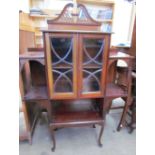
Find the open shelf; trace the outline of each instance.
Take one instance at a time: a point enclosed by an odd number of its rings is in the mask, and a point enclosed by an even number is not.
[[[44,52],[39,52],[41,51],[37,52],[36,52],[34,48],[34,51],[30,52],[27,52],[19,55],[19,58],[22,59],[41,59],[39,58],[44,59]],[[37,49],[36,48],[36,50],[37,50]]]
[[[93,122],[98,121],[103,121],[102,117],[99,111],[95,109],[91,100],[85,103],[85,101],[84,100],[80,100],[76,102],[74,101],[69,101],[69,103],[65,102],[66,103],[55,103],[54,108],[53,106],[54,112],[53,121],[51,121],[55,124],[56,123],[66,124],[64,123],[72,123],[76,122],[77,125],[78,121],[80,124],[81,120],[83,122],[95,121]]]
[[[24,53],[19,55],[19,58],[27,58],[25,59],[32,58],[44,58],[44,49],[42,48],[28,48],[28,52]],[[121,52],[120,52],[117,50],[111,50],[109,54],[109,58],[112,59],[120,59],[127,58],[132,59],[135,57],[128,54]],[[98,68],[101,66],[89,65],[85,66],[87,65],[83,66],[85,68],[92,68],[90,67],[94,68]]]
[[[79,122],[83,121],[81,122],[86,121],[92,121],[90,122],[94,121],[98,121],[103,119],[102,118],[98,112],[71,112],[67,113],[58,113],[56,114],[54,119],[53,122],[56,123],[63,123],[72,122],[76,122],[76,125],[79,120]]]
[[[128,95],[126,90],[122,87],[117,85],[118,84],[109,83],[108,85],[107,83],[106,96],[107,97],[126,97]]]
[[[33,87],[25,94],[24,99],[25,100],[37,100],[48,99],[47,91],[47,87],[43,86],[38,86],[40,87]]]

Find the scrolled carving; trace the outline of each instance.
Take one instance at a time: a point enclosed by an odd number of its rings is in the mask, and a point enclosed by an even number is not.
[[[66,5],[59,16],[56,18],[52,20],[48,20],[47,23],[50,24],[73,24],[92,25],[97,26],[101,25],[101,23],[96,21],[93,19],[92,18],[89,14],[86,8],[83,4],[78,4],[77,7],[77,13],[73,13],[73,7],[74,7],[72,3],[70,3]]]

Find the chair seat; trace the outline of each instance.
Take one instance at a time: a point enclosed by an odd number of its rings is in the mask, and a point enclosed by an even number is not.
[[[107,97],[111,98],[120,97],[126,97],[127,95],[127,91],[122,87],[118,85],[113,83],[109,83],[108,85],[107,83],[106,96]]]

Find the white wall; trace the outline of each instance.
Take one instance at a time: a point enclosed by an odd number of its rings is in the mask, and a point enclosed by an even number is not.
[[[18,0],[19,2],[19,10],[21,10],[26,13],[29,13],[29,0]]]
[[[42,1],[33,1],[33,5],[39,6],[40,9],[45,9],[58,10],[62,10],[66,4],[72,2],[72,0],[44,0]]]
[[[120,43],[130,43],[130,38],[131,40],[130,36],[129,38],[130,34],[128,34],[133,32],[130,30],[132,13],[134,5],[133,3],[130,3],[124,0],[115,0],[115,8],[114,17],[113,30],[114,34],[112,36],[112,40],[111,44],[114,45],[116,45]]]

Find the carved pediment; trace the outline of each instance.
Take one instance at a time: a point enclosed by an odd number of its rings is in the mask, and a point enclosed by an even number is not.
[[[94,20],[92,18],[89,14],[85,6],[81,4],[78,4],[77,6],[76,13],[73,13],[73,9],[75,9],[73,4],[71,3],[70,3],[66,5],[59,16],[56,18],[52,20],[48,20],[47,23],[50,24],[74,24],[79,25],[77,24],[84,25],[89,25],[100,26],[101,24],[101,23]]]

